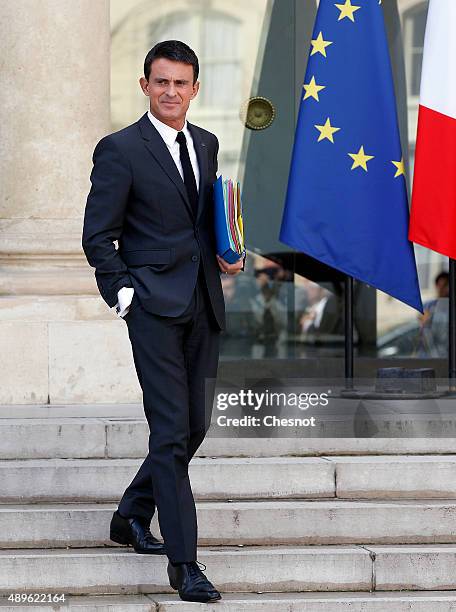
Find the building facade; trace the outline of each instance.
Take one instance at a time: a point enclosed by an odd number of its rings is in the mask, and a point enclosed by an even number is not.
[[[103,303],[81,249],[82,216],[88,190],[92,150],[101,136],[135,121],[148,107],[138,84],[146,51],[160,40],[176,38],[186,41],[199,54],[201,90],[191,107],[190,120],[217,134],[220,141],[219,170],[226,176],[247,181],[257,169],[270,174],[279,166],[285,171],[287,159],[282,152],[291,150],[295,113],[316,6],[313,0],[259,0],[223,2],[219,0],[99,0],[95,3],[54,0],[43,2],[5,0],[2,4],[3,53],[2,88],[2,195],[0,247],[0,344],[5,360],[0,394],[2,403],[52,403],[136,401],[140,398],[125,325]],[[322,358],[341,360],[343,339],[341,287],[332,279],[320,282],[295,265],[292,253],[286,266],[270,254],[280,248],[274,242],[275,224],[281,213],[283,186],[278,180],[267,214],[254,198],[244,204],[257,214],[255,228],[251,230],[247,271],[237,277],[223,279],[229,325],[222,344],[222,362],[266,360],[273,362]],[[358,287],[357,332],[358,356],[445,358],[444,349],[417,343],[416,313],[387,296]],[[398,0],[400,42],[406,70],[406,145],[413,166],[420,74],[427,3],[420,0]],[[434,276],[446,265],[444,259],[424,249],[416,249],[423,297],[432,297]],[[262,121],[269,108],[275,115],[269,127],[257,130],[246,127],[250,112]],[[253,104],[256,97],[267,99],[267,109]],[[260,149],[269,137],[268,156]]]

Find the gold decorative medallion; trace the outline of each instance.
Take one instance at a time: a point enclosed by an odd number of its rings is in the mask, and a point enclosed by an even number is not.
[[[271,125],[275,117],[275,110],[271,101],[264,97],[258,96],[249,99],[244,105],[241,110],[240,116],[246,127],[253,130],[260,130],[265,129]]]

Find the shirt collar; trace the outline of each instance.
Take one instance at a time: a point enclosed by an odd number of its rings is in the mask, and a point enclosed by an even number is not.
[[[149,110],[147,114],[151,122],[157,130],[169,148],[175,143],[178,131],[162,122],[153,115]],[[187,140],[191,137],[190,133],[188,129],[187,121],[186,119],[182,130],[186,136]]]

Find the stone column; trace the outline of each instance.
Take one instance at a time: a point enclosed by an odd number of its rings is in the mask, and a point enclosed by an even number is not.
[[[0,216],[0,295],[61,295],[93,290],[91,275],[83,262],[80,241],[82,215],[89,185],[91,153],[96,142],[110,128],[110,104],[109,100],[110,50],[109,0],[42,0],[3,0],[0,12],[0,131],[0,179],[1,183]]]
[[[88,266],[81,248],[82,221],[85,203],[90,184],[91,156],[96,142],[110,131],[110,39],[109,0],[2,0],[0,10],[0,347],[2,357],[0,403],[34,403],[62,401],[56,389],[67,391],[80,384],[78,392],[68,396],[68,401],[85,401],[86,376],[96,376],[96,372],[81,372],[81,364],[87,363],[91,341],[76,325],[115,317],[99,298],[92,269]],[[82,350],[77,355],[77,339]]]

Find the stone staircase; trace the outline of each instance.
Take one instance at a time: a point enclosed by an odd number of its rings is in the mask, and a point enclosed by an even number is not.
[[[167,582],[165,557],[137,555],[131,548],[117,546],[109,540],[109,522],[117,501],[146,453],[148,431],[141,405],[0,407],[0,610],[30,610],[31,604],[12,603],[7,597],[12,593],[65,594],[65,603],[33,604],[43,610],[134,612],[146,611],[291,612],[441,612],[456,611],[456,453],[455,439],[236,439],[207,437],[191,465],[191,478],[198,509],[199,537],[199,560],[207,565],[207,575],[222,592],[223,600],[213,605],[183,603]],[[151,531],[159,534],[155,517]]]

